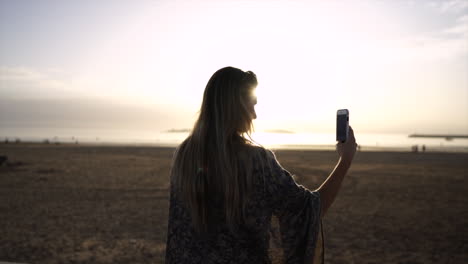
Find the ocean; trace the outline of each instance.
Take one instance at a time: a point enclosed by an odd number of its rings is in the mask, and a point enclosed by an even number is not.
[[[22,142],[76,143],[78,144],[123,145],[141,145],[174,147],[181,143],[189,134],[188,132],[172,132],[150,131],[135,130],[101,129],[53,128],[16,129],[2,128],[0,132],[0,141],[15,142],[17,139]],[[424,145],[426,151],[431,152],[435,151],[442,152],[468,152],[468,139],[457,139],[447,140],[443,138],[411,138],[406,134],[359,133],[355,133],[356,140],[362,151],[413,151],[416,145],[421,152]],[[256,142],[266,147],[274,149],[309,149],[334,150],[336,142],[334,133],[287,133],[253,132],[252,139]]]

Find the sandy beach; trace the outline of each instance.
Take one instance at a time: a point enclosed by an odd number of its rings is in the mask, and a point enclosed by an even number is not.
[[[118,146],[99,146],[27,144],[2,144],[0,146],[0,155],[8,155],[8,163],[0,166],[0,261],[35,263],[163,263],[167,230],[169,171],[173,148]],[[323,220],[325,240],[325,263],[466,263],[468,256],[468,153],[358,152],[337,199]],[[297,182],[311,189],[317,188],[329,174],[339,158],[335,151],[276,150],[277,158],[285,168],[295,175]]]

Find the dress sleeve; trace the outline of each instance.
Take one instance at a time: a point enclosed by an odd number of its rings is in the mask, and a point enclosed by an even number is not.
[[[266,195],[273,213],[278,219],[281,241],[281,246],[285,263],[305,263],[310,264],[323,263],[324,257],[324,251],[323,236],[320,211],[321,212],[320,194],[316,191],[312,191],[296,183],[291,174],[280,165],[273,152],[267,149],[267,160],[269,164],[269,172],[265,179],[266,187],[265,185]]]

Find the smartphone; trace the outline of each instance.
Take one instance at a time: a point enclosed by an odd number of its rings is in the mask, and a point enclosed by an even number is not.
[[[339,109],[337,112],[337,116],[336,135],[336,140],[340,142],[344,142],[347,140],[349,133],[349,111],[346,109]]]

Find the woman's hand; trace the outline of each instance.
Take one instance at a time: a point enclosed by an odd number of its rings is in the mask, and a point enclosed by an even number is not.
[[[344,143],[338,142],[336,145],[336,149],[340,157],[340,161],[350,165],[353,159],[354,155],[355,154],[357,145],[355,139],[353,130],[350,125],[349,128],[349,133],[348,138]]]

